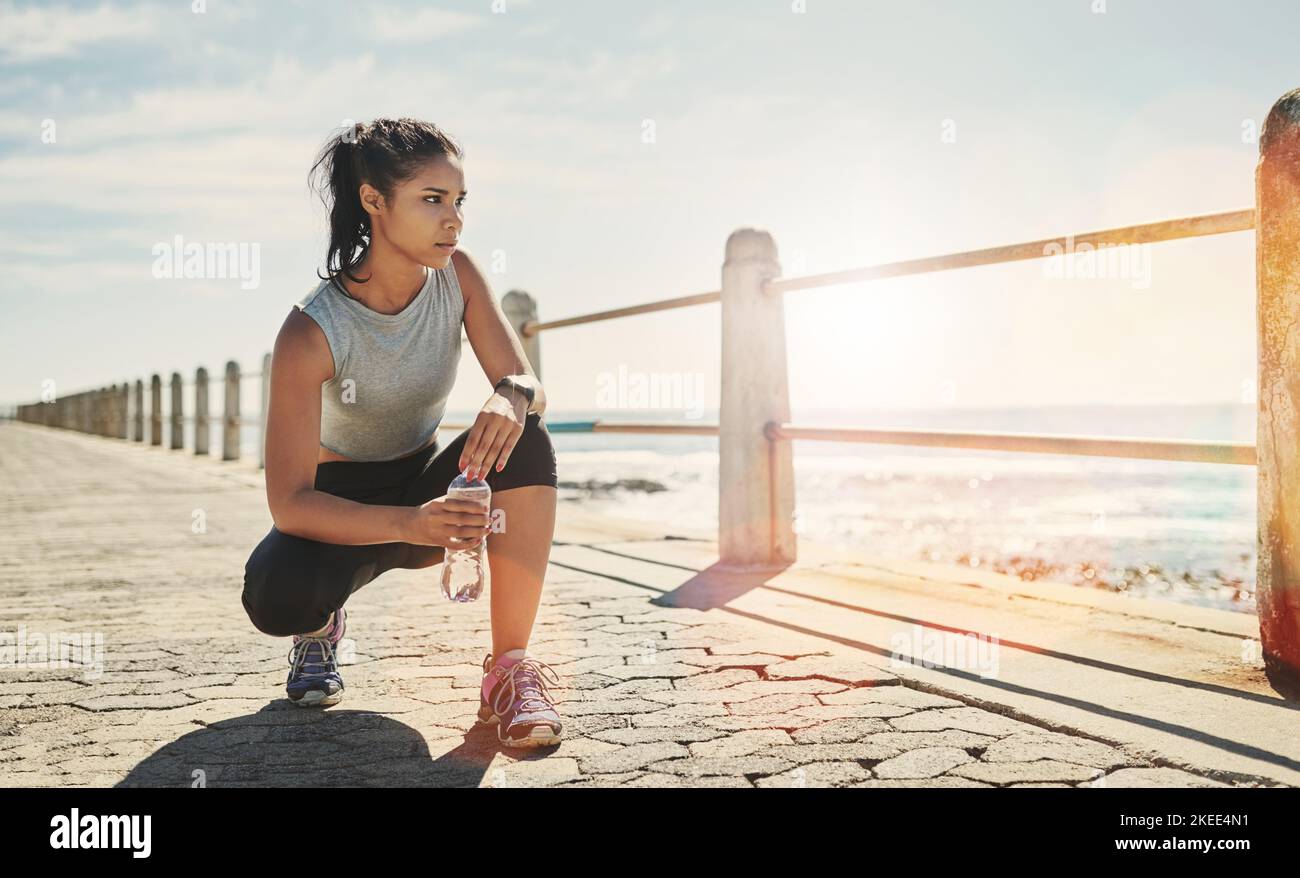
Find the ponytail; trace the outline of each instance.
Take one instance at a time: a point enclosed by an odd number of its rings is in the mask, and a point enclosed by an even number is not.
[[[318,155],[309,174],[309,183],[320,197],[329,215],[330,237],[322,279],[333,279],[342,274],[356,283],[365,283],[352,272],[366,258],[371,242],[371,219],[361,204],[359,189],[366,182],[390,199],[397,184],[413,176],[424,162],[437,157],[463,157],[463,150],[455,140],[432,123],[408,118],[395,119],[381,118],[368,123],[350,125],[328,139]]]

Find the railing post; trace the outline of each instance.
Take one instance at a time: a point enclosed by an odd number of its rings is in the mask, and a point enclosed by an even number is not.
[[[265,465],[267,431],[270,393],[271,389],[271,368],[272,356],[269,352],[263,356],[261,375],[261,410],[259,426],[260,439],[259,444],[259,469],[264,469]]]
[[[530,321],[537,322],[538,316],[536,300],[528,293],[518,290],[510,290],[501,300],[502,311],[515,331],[534,374],[540,382],[542,376],[540,348],[540,334],[524,335],[523,326]]]
[[[99,436],[103,436],[107,434],[106,426],[107,422],[106,408],[105,404],[107,397],[106,388],[100,387],[93,392],[93,434]]]
[[[133,415],[133,431],[132,440],[138,442],[143,442],[144,436],[143,422],[144,404],[144,397],[143,384],[142,380],[137,379],[134,386],[134,393],[135,407]]]
[[[733,232],[727,241],[722,275],[721,384],[719,446],[719,556],[721,565],[735,568],[779,566],[795,562],[796,548],[793,521],[794,497],[791,443],[778,441],[772,449],[765,434],[766,423],[790,421],[786,357],[783,296],[764,293],[763,281],[781,276],[776,246],[769,232],[746,228]]]
[[[162,410],[161,377],[155,372],[151,377],[150,390],[151,409],[150,414],[150,446],[160,446],[162,441]]]
[[[128,382],[123,382],[118,389],[117,402],[116,437],[126,441],[129,437],[129,414],[130,404],[129,399],[130,387]]]
[[[237,460],[240,456],[240,372],[237,362],[232,360],[227,362],[225,369],[225,392],[223,426],[223,437],[222,460]]]
[[[205,367],[200,367],[196,370],[195,387],[195,438],[194,443],[196,455],[208,455],[210,436],[208,385],[208,374]]]
[[[170,383],[170,449],[183,449],[184,427],[182,378],[179,372],[174,371],[171,376]]]
[[[1300,424],[1300,360],[1297,355],[1297,316],[1300,312],[1300,92],[1298,88],[1281,97],[1270,111],[1260,136],[1260,158],[1256,169],[1257,317],[1258,371],[1257,472],[1257,599],[1262,651],[1266,670],[1293,681],[1300,680]]]

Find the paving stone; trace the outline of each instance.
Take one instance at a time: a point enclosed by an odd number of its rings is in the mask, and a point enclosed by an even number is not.
[[[608,665],[592,671],[601,675],[621,679],[644,678],[679,678],[708,673],[703,669],[697,666],[688,665],[676,662],[668,662],[659,664],[633,665]]]
[[[771,755],[798,764],[829,761],[854,761],[858,760],[874,762],[896,757],[901,751],[896,748],[865,742],[844,742],[846,743],[802,744],[770,747],[760,751],[763,755]]]
[[[974,761],[966,751],[950,747],[933,747],[908,751],[879,763],[873,767],[873,772],[876,777],[883,779],[929,778],[938,776],[960,765]]]
[[[632,726],[639,728],[658,726],[676,726],[696,722],[701,722],[711,718],[727,716],[726,708],[720,704],[690,704],[673,706],[648,713],[637,713],[629,717]]]
[[[817,762],[797,767],[786,772],[759,778],[755,782],[755,786],[762,788],[816,788],[848,786],[870,778],[872,773],[856,762]]]
[[[839,743],[863,740],[870,735],[886,731],[890,728],[884,720],[869,718],[842,718],[822,721],[815,725],[798,730],[792,734],[793,740],[803,744]]]
[[[754,784],[742,776],[719,776],[689,777],[657,772],[648,772],[622,785],[628,787],[673,788],[753,788]]]
[[[989,783],[1004,785],[1018,782],[1041,781],[1080,782],[1099,777],[1103,772],[1098,769],[1045,759],[1028,762],[1003,762],[997,763],[975,762],[954,768],[949,774]]]
[[[1042,759],[1048,759],[1104,769],[1108,769],[1137,763],[1137,760],[1110,746],[1084,738],[1043,731],[1015,733],[989,745],[980,758],[986,762],[1027,762]]]
[[[577,759],[553,755],[543,759],[513,762],[506,764],[495,762],[488,768],[481,786],[496,788],[547,787],[582,778]]]
[[[738,757],[695,757],[687,759],[671,759],[656,762],[643,766],[649,771],[692,777],[711,775],[743,776],[753,774],[767,775],[782,772],[793,767],[789,761],[772,756],[751,755]]]
[[[993,736],[958,730],[944,730],[932,732],[901,732],[889,731],[868,735],[864,741],[888,747],[894,747],[901,751],[929,747],[955,747],[966,750],[982,750],[999,739]]]
[[[1122,768],[1107,774],[1095,785],[1107,788],[1194,787],[1222,787],[1231,785],[1225,783],[1196,775],[1179,769],[1166,767]]]
[[[725,692],[721,694],[722,701],[729,706],[731,714],[739,717],[778,713],[789,713],[800,707],[812,706],[817,704],[815,697],[809,694],[785,693],[762,696],[756,698],[748,697],[748,693],[741,693],[747,697],[733,701]]]
[[[802,658],[783,661],[767,665],[766,672],[770,679],[789,679],[811,677],[826,679],[854,686],[871,686],[897,682],[898,677],[889,671],[860,660],[836,656],[807,656]]]
[[[825,705],[846,705],[876,703],[886,703],[920,709],[939,707],[960,707],[965,706],[961,701],[899,685],[882,685],[884,686],[856,687],[833,693],[819,695],[819,700]]]
[[[747,669],[721,669],[686,677],[675,679],[673,685],[676,690],[701,689],[719,689],[731,687],[741,683],[759,681],[761,679],[757,672]]]
[[[666,759],[690,756],[687,748],[677,743],[660,741],[632,744],[621,747],[618,751],[593,755],[580,759],[580,766],[584,775],[624,772],[646,768],[651,763]]]
[[[590,732],[590,736],[598,740],[621,744],[628,744],[661,741],[674,741],[680,743],[693,743],[699,741],[714,740],[727,737],[729,733],[722,730],[693,725],[637,728],[622,727]]]
[[[987,788],[995,786],[966,778],[946,775],[932,778],[894,779],[881,779],[875,778],[851,785],[856,788],[971,788],[980,787]]]
[[[690,755],[697,757],[724,757],[745,756],[775,745],[786,745],[794,743],[789,734],[781,730],[746,730],[718,739],[694,743],[689,746]]]
[[[1019,732],[1038,732],[1038,727],[973,707],[925,710],[889,720],[892,726],[900,731],[929,731],[947,729],[956,729],[998,736],[1013,734]]]

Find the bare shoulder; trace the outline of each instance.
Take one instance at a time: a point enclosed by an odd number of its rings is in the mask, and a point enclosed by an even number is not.
[[[490,290],[485,273],[474,258],[467,251],[458,248],[452,253],[451,260],[464,299],[467,304],[479,295],[490,295]]]
[[[327,337],[318,322],[295,306],[286,317],[277,335],[273,353],[273,369],[285,369],[303,377],[318,377],[323,382],[331,379],[335,373],[335,366]]]

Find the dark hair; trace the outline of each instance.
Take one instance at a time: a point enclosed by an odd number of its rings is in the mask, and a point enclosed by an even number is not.
[[[366,282],[351,273],[369,251],[371,231],[370,220],[360,201],[359,188],[362,183],[368,183],[389,199],[397,184],[413,176],[421,164],[433,158],[464,155],[462,148],[454,139],[432,123],[410,118],[380,118],[369,122],[346,126],[326,142],[309,173],[309,184],[320,196],[329,214],[330,238],[323,279],[334,278],[341,274],[358,283]]]

